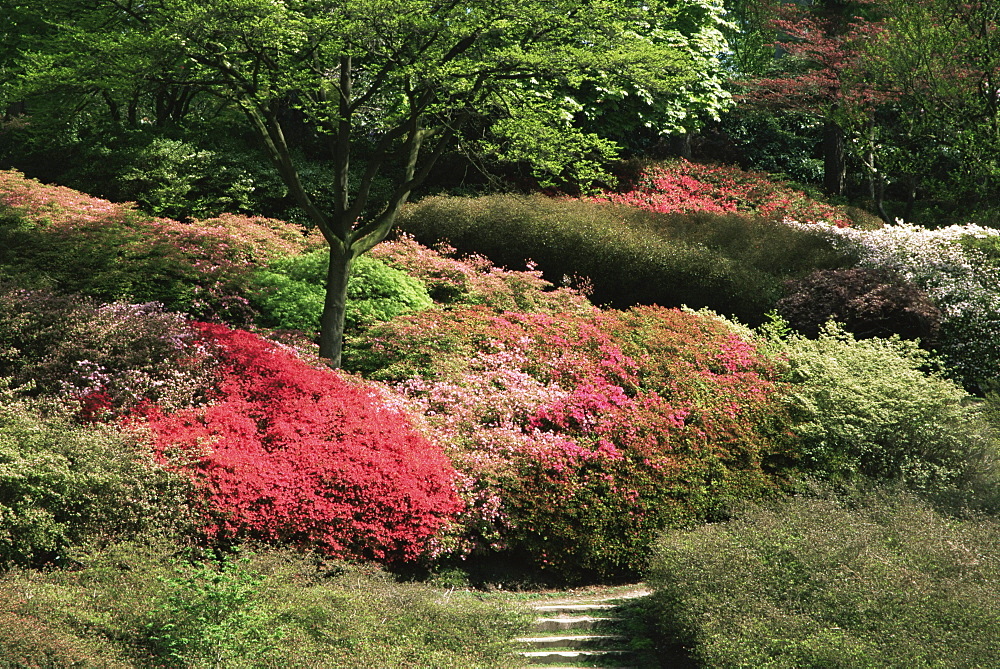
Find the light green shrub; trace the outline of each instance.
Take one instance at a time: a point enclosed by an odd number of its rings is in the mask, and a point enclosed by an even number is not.
[[[961,521],[942,516],[907,492],[888,490],[854,494],[852,499],[797,497],[770,508],[753,509],[737,520],[664,534],[657,546],[649,579],[661,622],[662,644],[685,646],[700,667],[796,669],[826,667],[861,668],[994,667],[1000,650],[1000,523],[995,518]]]
[[[171,473],[155,461],[140,439],[108,424],[78,425],[52,408],[44,414],[38,406],[15,398],[0,386],[0,567],[65,561],[67,546],[86,540],[119,538],[191,528],[188,504],[189,483],[186,477]]]
[[[273,262],[267,269],[256,273],[254,279],[258,289],[258,300],[262,312],[279,327],[314,332],[319,331],[326,290],[326,279],[329,260],[327,249],[321,249]],[[431,307],[433,303],[422,282],[373,258],[361,256],[353,261],[348,287],[348,299],[345,318],[347,328],[354,329],[379,321],[386,321],[398,315]]]
[[[948,485],[960,485],[991,476],[995,470],[996,438],[977,405],[956,383],[926,371],[932,359],[913,342],[895,339],[871,339],[858,341],[839,327],[830,323],[814,341],[797,335],[780,340],[779,351],[788,360],[788,379],[793,386],[789,399],[802,469],[824,478],[849,479],[858,475],[884,479],[898,479],[924,491]]]

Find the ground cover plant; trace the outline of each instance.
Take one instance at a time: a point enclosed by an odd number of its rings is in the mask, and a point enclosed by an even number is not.
[[[436,667],[489,669],[515,666],[511,638],[528,626],[527,616],[509,603],[463,591],[447,591],[416,583],[402,584],[376,569],[352,567],[340,562],[318,562],[295,552],[258,549],[214,560],[174,541],[153,540],[110,544],[104,548],[78,547],[73,554],[75,569],[43,572],[11,571],[0,576],[0,665],[60,669],[67,667],[342,667],[346,669]]]
[[[840,497],[828,494],[798,496],[775,505],[749,510],[733,521],[665,534],[658,545],[649,580],[655,589],[663,636],[686,645],[700,667],[806,667],[825,666],[932,667],[990,666],[1000,652],[1000,571],[997,519],[989,517],[959,521],[935,511],[927,503],[900,490],[874,490]]]
[[[774,469],[782,454],[781,388],[774,366],[741,331],[717,316],[657,308],[555,315],[491,311],[484,307],[415,313],[370,329],[367,342],[352,352],[346,363],[373,378],[389,382],[411,409],[424,415],[428,431],[443,443],[464,480],[463,489],[469,504],[462,533],[442,545],[442,550],[459,554],[499,551],[542,570],[555,580],[634,577],[644,568],[649,543],[661,527],[722,516],[732,500],[765,496],[779,489]]]

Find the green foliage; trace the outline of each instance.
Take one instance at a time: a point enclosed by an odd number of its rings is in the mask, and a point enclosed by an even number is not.
[[[256,665],[267,659],[276,659],[272,654],[284,631],[275,625],[273,613],[261,606],[263,577],[246,566],[248,559],[223,561],[219,566],[208,563],[180,566],[173,577],[164,580],[165,591],[153,614],[154,620],[145,629],[157,653],[173,666],[190,667],[244,664]]]
[[[266,269],[255,273],[253,280],[257,288],[256,299],[264,316],[283,328],[298,329],[308,332],[318,332],[326,293],[326,281],[329,262],[329,250],[320,249],[312,252],[275,261]],[[353,260],[348,286],[348,299],[345,319],[348,329],[356,330],[375,322],[389,320],[398,315],[431,307],[433,303],[424,284],[420,281],[371,257],[361,256]]]
[[[581,275],[591,284],[593,301],[623,308],[637,303],[673,306],[708,307],[750,322],[761,322],[763,313],[781,296],[781,278],[798,276],[819,267],[828,268],[851,264],[852,258],[820,235],[762,218],[695,212],[666,214],[582,201],[505,195],[476,198],[430,197],[403,211],[400,225],[427,244],[444,239],[462,251],[482,253],[496,263],[510,267],[523,266],[528,260],[537,262],[546,278],[556,284]]]
[[[923,490],[976,480],[993,472],[998,440],[966,393],[956,383],[925,371],[932,361],[913,341],[874,339],[858,341],[835,324],[828,324],[814,341],[796,335],[780,341],[778,348],[789,364],[788,379],[793,387],[789,400],[796,426],[794,430],[799,446],[801,467],[820,476],[835,479],[849,479],[858,475],[899,480]]]
[[[108,425],[79,426],[55,410],[15,398],[10,391],[0,388],[0,569],[14,565],[38,565],[52,561],[65,563],[67,546],[87,540],[123,538],[149,533],[192,528],[188,500],[190,483],[181,475],[170,473],[155,461],[150,448],[139,438]]]
[[[700,667],[749,667],[798,669],[804,667],[992,667],[1000,652],[1000,525],[994,517],[959,521],[939,514],[913,496],[897,490],[861,492],[841,501],[829,496],[793,498],[774,507],[750,509],[738,519],[685,532],[667,532],[658,544],[649,579],[660,614],[662,641],[687,646]]]
[[[208,560],[168,542],[114,544],[101,549],[81,549],[73,553],[79,568],[41,573],[11,572],[0,578],[0,619],[11,625],[0,629],[0,666],[25,668],[182,666],[194,669],[267,667],[369,669],[497,669],[514,666],[511,638],[528,626],[527,616],[510,604],[483,600],[472,593],[445,591],[418,584],[400,584],[378,571],[318,561],[306,555],[275,551],[249,553],[240,559]]]
[[[583,276],[593,284],[593,301],[624,308],[638,303],[709,308],[753,322],[781,296],[778,278],[734,261],[721,251],[699,244],[668,238],[649,231],[657,215],[629,207],[551,198],[502,195],[477,198],[430,197],[402,212],[399,225],[425,244],[445,239],[463,252],[481,252],[498,265],[517,267],[534,260],[548,280],[558,284],[566,277]]]
[[[103,144],[87,146],[76,167],[61,177],[60,182],[118,202],[135,201],[145,213],[177,219],[204,218],[227,212],[250,211],[252,193],[256,185],[251,175],[218,152],[184,140],[173,139],[147,131],[124,136]]]

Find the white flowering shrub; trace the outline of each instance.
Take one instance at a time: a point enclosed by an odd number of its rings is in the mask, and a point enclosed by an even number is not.
[[[956,225],[933,230],[905,223],[897,219],[896,223],[873,231],[785,221],[790,225],[814,231],[831,239],[835,245],[857,256],[859,267],[894,271],[927,292],[944,314],[938,352],[943,356],[953,377],[971,387],[982,386],[984,380],[1000,378],[1000,269],[985,253],[961,242],[970,238],[984,238],[1000,235],[1000,230],[972,224]]]

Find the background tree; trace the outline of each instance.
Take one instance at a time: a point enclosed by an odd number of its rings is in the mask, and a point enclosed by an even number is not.
[[[824,188],[830,195],[844,195],[847,173],[848,131],[871,116],[873,104],[882,94],[871,86],[866,75],[867,60],[863,45],[883,28],[866,14],[872,0],[826,0],[806,8],[793,4],[779,7],[771,24],[778,34],[780,73],[748,80],[747,92],[744,98],[748,103],[773,108],[795,109],[814,116],[823,123]]]
[[[877,153],[884,170],[907,202],[902,216],[909,221],[918,194],[937,201],[962,202],[967,208],[969,204],[995,202],[1000,169],[1000,5],[992,2],[960,2],[956,0],[923,0],[919,1],[883,0],[886,30],[864,48],[873,65],[870,69],[873,84],[894,94],[880,109],[880,121],[871,151]]]
[[[266,147],[267,153],[296,203],[330,243],[330,262],[320,344],[321,355],[339,365],[347,282],[352,260],[385,238],[399,210],[441,156],[458,140],[473,145],[466,148],[505,159],[531,162],[540,172],[587,182],[617,147],[572,122],[582,103],[565,92],[580,90],[590,81],[609,87],[638,87],[652,97],[666,95],[698,79],[705,61],[695,56],[716,45],[687,42],[683,32],[670,31],[679,6],[716,6],[715,0],[673,0],[640,4],[602,0],[520,0],[501,4],[479,0],[166,0],[154,4],[129,0],[101,0],[75,9],[88,14],[50,23],[58,28],[42,50],[27,54],[23,84],[53,88],[60,79],[118,93],[133,85],[203,92],[238,110]],[[321,143],[330,159],[329,206],[321,206],[304,185],[295,143],[300,135]],[[478,124],[489,128],[471,139],[462,132]],[[379,179],[389,175],[392,186],[378,194]]]

